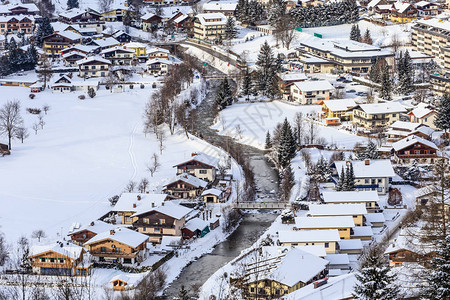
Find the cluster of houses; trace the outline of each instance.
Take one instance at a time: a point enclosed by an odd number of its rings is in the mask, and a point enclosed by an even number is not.
[[[419,18],[427,18],[438,15],[443,12],[446,6],[445,3],[422,1],[414,2],[391,0],[372,0],[367,6],[369,14],[377,18],[384,20],[388,20],[392,22],[404,23],[408,23]]]
[[[217,175],[218,159],[202,153],[194,153],[191,158],[175,166],[178,174],[172,179],[167,181],[160,194],[150,193],[123,193],[108,214],[83,226],[77,223],[73,225],[68,235],[70,240],[44,245],[33,246],[29,257],[34,273],[44,275],[59,275],[82,276],[88,275],[94,263],[101,264],[119,264],[129,266],[141,266],[144,261],[156,253],[167,253],[181,246],[184,239],[201,238],[219,226],[219,215],[214,215],[207,205],[204,209],[195,209],[198,199],[208,203],[218,203],[226,201],[231,192],[230,183],[231,179],[230,175]],[[115,278],[110,281],[115,289],[123,289],[126,285],[126,281]]]

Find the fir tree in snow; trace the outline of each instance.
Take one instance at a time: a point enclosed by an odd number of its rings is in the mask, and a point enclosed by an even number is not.
[[[415,181],[419,179],[420,175],[420,168],[419,168],[417,160],[413,160],[412,164],[411,165],[407,170],[404,175],[404,178],[410,180]]]
[[[96,92],[95,92],[94,88],[90,87],[88,89],[88,94],[90,98],[94,98],[96,96]]]
[[[392,87],[391,84],[391,78],[389,70],[389,65],[387,64],[385,64],[382,75],[381,80],[381,84],[380,97],[385,100],[391,100]]]
[[[79,1],[77,0],[68,0],[67,3],[67,9],[69,10],[73,8],[79,8]]]
[[[360,267],[359,272],[355,275],[359,282],[355,286],[353,295],[355,299],[372,300],[387,300],[398,299],[399,290],[395,283],[396,279],[396,275],[391,272],[390,268],[387,264],[383,251],[379,245],[372,245],[367,249]]]
[[[399,92],[403,94],[411,92],[414,90],[412,79],[413,79],[413,75],[412,64],[410,56],[408,50],[406,50],[404,55],[401,55],[398,65],[398,72],[399,80],[398,84],[399,84],[398,88]]]
[[[295,157],[296,149],[296,145],[292,130],[287,118],[285,118],[281,131],[280,138],[277,150],[278,158],[278,164],[282,170],[290,164],[291,159]]]
[[[280,200],[283,201],[288,202],[290,199],[291,192],[293,185],[294,187],[295,180],[293,171],[291,166],[290,163],[284,168],[281,178],[280,189]]]
[[[237,31],[235,27],[235,21],[233,17],[228,17],[227,22],[225,28],[225,38],[226,40],[230,40],[235,38],[237,34]]]
[[[265,10],[259,2],[252,0],[254,1],[243,0],[239,0],[236,7],[235,12],[235,18],[245,24],[248,24],[253,26],[259,23],[260,21],[265,19]]]
[[[261,47],[260,52],[257,58],[256,65],[258,66],[257,75],[257,82],[258,90],[262,92],[265,95],[273,95],[274,91],[273,87],[276,73],[279,68],[279,63],[278,59],[275,59],[271,48],[266,41]]]
[[[345,177],[345,185],[344,183],[345,189],[343,190],[348,191],[354,191],[355,189],[354,183],[355,179],[353,167],[352,163],[347,164],[347,165]]]
[[[450,128],[450,93],[449,95],[448,93],[443,95],[439,102],[437,109],[437,113],[436,117],[434,121],[434,125],[438,128],[445,131],[446,133]]]
[[[373,40],[372,39],[371,34],[368,28],[367,28],[364,35],[362,39],[362,43],[363,41],[364,43],[372,45],[373,44]]]
[[[269,131],[267,131],[265,143],[265,149],[268,150],[272,148],[272,143],[271,136]]]
[[[251,100],[250,99],[249,97],[252,92],[252,82],[248,66],[245,70],[242,86],[242,94],[247,97],[247,101]]]
[[[216,98],[216,103],[219,105],[220,109],[224,109],[226,106],[231,105],[233,101],[232,92],[229,84],[228,79],[224,79],[218,88]]]
[[[178,299],[183,300],[189,300],[190,298],[189,294],[188,296],[188,292],[185,288],[184,285],[182,285],[180,290],[178,294]]]
[[[360,26],[353,24],[355,25],[352,25],[350,33],[350,40],[359,41],[361,40],[361,33],[359,27]]]
[[[277,24],[285,13],[286,9],[286,6],[282,0],[274,0],[270,6],[268,12],[267,20],[270,26],[276,27]]]
[[[37,46],[42,47],[43,39],[45,37],[53,33],[54,31],[52,26],[51,26],[49,18],[45,17],[40,20],[40,21],[37,27],[34,37]]]
[[[328,181],[330,177],[332,172],[330,166],[329,168],[328,162],[322,155],[316,166],[317,173],[318,177],[317,180],[320,182],[324,182]]]
[[[446,299],[450,299],[450,234],[445,239],[440,241],[439,246],[436,250],[436,256],[431,261],[430,265],[430,269],[426,271],[425,276],[426,281],[428,285],[424,288],[424,292],[421,299],[437,300]]]
[[[336,187],[336,191],[343,191],[346,179],[344,166],[342,166],[342,169],[337,183],[335,189]]]
[[[377,146],[376,145],[373,141],[369,140],[368,144],[367,145],[364,149],[363,151],[356,152],[356,155],[357,159],[361,160],[370,159],[377,159],[379,158]]]

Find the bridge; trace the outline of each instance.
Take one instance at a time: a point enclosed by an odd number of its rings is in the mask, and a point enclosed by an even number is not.
[[[277,210],[289,208],[291,207],[291,203],[285,202],[234,202],[233,204],[233,208],[238,209],[264,209]]]

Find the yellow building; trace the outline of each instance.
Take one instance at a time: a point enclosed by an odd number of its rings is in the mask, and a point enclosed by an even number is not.
[[[215,188],[211,188],[202,192],[201,196],[202,196],[204,202],[207,203],[220,203],[222,199],[223,195],[223,191],[220,190]]]
[[[131,42],[124,45],[125,48],[132,49],[135,51],[135,57],[139,58],[140,57],[146,57],[147,55],[147,49],[146,45],[138,42]]]
[[[399,120],[402,113],[406,113],[406,109],[398,102],[388,102],[384,103],[363,104],[356,106],[353,110],[353,123],[357,125],[365,128],[372,129],[376,127],[385,127],[390,125]]]
[[[339,100],[335,100],[323,101],[322,106],[322,116],[325,118],[338,118],[341,120],[352,120],[352,113],[351,109],[357,105],[353,99],[341,99]]]
[[[450,93],[450,71],[443,75],[437,74],[430,75],[430,84],[432,85],[432,89],[435,94],[439,96],[442,96],[447,93]],[[450,58],[450,54],[449,52],[449,56]]]
[[[364,226],[364,216],[367,212],[365,205],[361,204],[332,204],[326,205],[310,204],[308,215],[312,217],[322,217],[345,216],[352,216],[355,226]]]
[[[318,230],[337,229],[339,233],[340,239],[350,239],[351,234],[355,224],[351,216],[335,216],[331,217],[323,217],[319,218],[307,217],[295,217],[295,228],[298,230]]]
[[[225,33],[225,28],[227,21],[227,19],[225,15],[221,13],[206,13],[204,14],[199,14],[195,17],[194,24],[194,38],[202,40],[207,40],[212,41],[217,40],[219,36],[223,36]]]
[[[392,22],[403,23],[408,23],[412,21],[417,19],[418,13],[417,9],[411,4],[404,2],[400,2],[400,1],[392,4],[391,13],[391,20]]]
[[[300,230],[296,231],[292,230],[287,230],[279,231],[279,240],[282,246],[286,246],[323,245],[327,254],[335,254],[337,249],[336,244],[340,241],[340,237],[338,229],[324,229],[322,230]]]

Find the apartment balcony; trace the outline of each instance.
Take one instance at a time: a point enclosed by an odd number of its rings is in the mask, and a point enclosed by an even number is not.
[[[99,256],[104,257],[104,256],[108,257],[109,256],[114,257],[131,258],[135,258],[138,254],[138,252],[127,253],[120,251],[92,251],[91,249],[90,254],[94,256]]]

